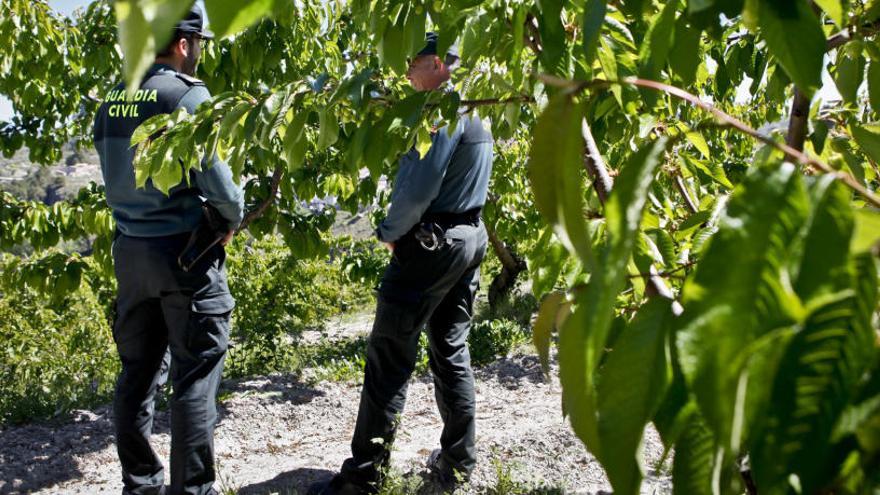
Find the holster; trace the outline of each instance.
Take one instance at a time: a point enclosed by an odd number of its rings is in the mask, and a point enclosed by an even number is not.
[[[178,263],[181,269],[188,272],[223,239],[228,232],[228,225],[217,209],[207,203],[202,204],[203,217],[198,227],[192,232],[186,245],[178,257]]]

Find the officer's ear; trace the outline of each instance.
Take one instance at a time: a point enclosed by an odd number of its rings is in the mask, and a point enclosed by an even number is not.
[[[180,37],[177,41],[177,47],[179,54],[185,57],[188,55],[189,50],[191,50],[191,44],[189,39],[185,37]]]

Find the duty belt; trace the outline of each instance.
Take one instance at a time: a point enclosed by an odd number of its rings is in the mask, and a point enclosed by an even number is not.
[[[412,229],[413,236],[423,249],[430,251],[434,251],[440,248],[444,244],[448,242],[445,236],[445,231],[450,228],[459,225],[478,225],[481,217],[481,208],[475,208],[467,211],[458,213],[440,212],[425,214],[417,225]]]

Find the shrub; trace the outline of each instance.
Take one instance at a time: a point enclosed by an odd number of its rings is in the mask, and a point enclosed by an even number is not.
[[[515,321],[508,319],[494,319],[475,322],[468,337],[468,343],[472,360],[475,365],[486,364],[501,356],[505,356],[516,347],[528,341],[528,332]]]
[[[0,354],[0,423],[15,423],[62,414],[76,407],[87,407],[106,401],[111,395],[119,367],[111,332],[104,308],[89,285],[82,283],[79,289],[56,307],[49,307],[45,298],[30,290],[22,288],[13,294],[5,292],[0,299],[0,339],[3,343],[4,352]]]
[[[295,371],[303,365],[295,344],[304,329],[322,328],[328,317],[348,311],[370,300],[369,289],[359,284],[350,283],[344,275],[339,263],[319,259],[303,260],[294,258],[288,248],[279,239],[268,237],[261,240],[250,242],[240,238],[230,247],[228,260],[230,289],[236,300],[236,308],[233,313],[232,346],[227,359],[226,375],[232,377],[269,373],[276,371]]]

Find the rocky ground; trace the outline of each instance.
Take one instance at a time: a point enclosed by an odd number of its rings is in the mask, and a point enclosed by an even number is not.
[[[218,487],[225,494],[302,494],[311,483],[330,477],[347,455],[355,420],[360,388],[359,383],[324,381],[313,385],[290,375],[273,375],[254,379],[227,381],[222,385],[219,423],[216,432],[216,450],[219,467]],[[599,493],[610,489],[599,463],[584,449],[561,414],[559,380],[545,378],[535,357],[526,350],[477,370],[478,428],[477,434],[479,465],[471,482],[460,493]],[[0,431],[0,494],[25,493],[54,494],[118,494],[121,488],[109,406],[90,411],[78,411],[68,420],[15,427]],[[415,377],[410,385],[407,405],[392,456],[393,476],[399,493],[415,492],[426,456],[437,446],[442,423],[436,410],[430,377]],[[654,430],[646,431],[645,458],[652,469],[642,488],[643,493],[668,493],[671,486],[668,465],[656,469],[663,449]],[[370,330],[370,318],[364,315],[341,322],[331,336],[324,334],[304,335],[304,341],[355,338]],[[169,451],[169,414],[161,410],[157,415],[154,440],[158,452],[167,463]]]

